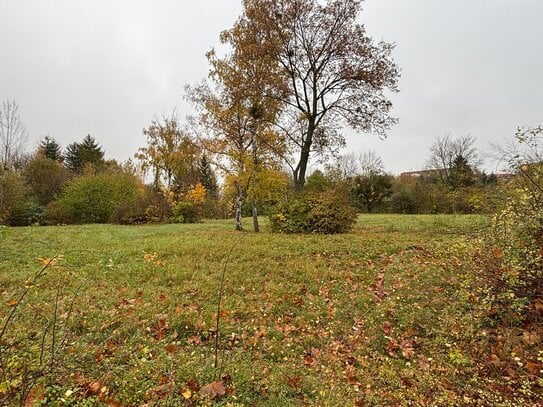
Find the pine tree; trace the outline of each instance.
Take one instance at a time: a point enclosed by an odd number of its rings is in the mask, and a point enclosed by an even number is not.
[[[97,144],[94,138],[88,135],[79,143],[75,142],[67,146],[64,156],[65,165],[74,172],[81,173],[85,167],[85,166],[90,165],[96,168],[101,167],[104,163],[104,152],[99,144]]]
[[[218,197],[218,187],[216,177],[210,165],[210,163],[205,153],[200,159],[198,163],[199,182],[205,187],[208,196],[214,198]]]
[[[43,140],[41,141],[39,146],[38,151],[43,154],[44,157],[58,162],[62,162],[62,157],[60,145],[56,141],[55,139],[49,136],[45,136]]]

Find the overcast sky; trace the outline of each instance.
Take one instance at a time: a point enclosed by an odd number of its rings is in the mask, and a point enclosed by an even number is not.
[[[0,0],[0,100],[14,100],[19,106],[21,115],[33,141],[29,148],[33,150],[44,135],[51,135],[63,146],[91,134],[105,148],[107,157],[122,160],[130,158],[145,141],[142,131],[158,113],[170,113],[176,106],[182,115],[191,114],[190,108],[183,100],[183,85],[200,81],[207,75],[206,51],[217,45],[219,32],[230,27],[241,12],[241,0]],[[401,68],[400,93],[392,96],[394,107],[393,113],[400,121],[382,142],[376,135],[348,132],[346,151],[373,150],[383,158],[388,171],[396,173],[423,168],[431,141],[447,132],[456,135],[470,134],[477,138],[479,149],[486,151],[490,143],[511,139],[518,125],[537,125],[543,122],[543,0],[366,0],[360,20],[374,39],[397,43],[394,58]]]

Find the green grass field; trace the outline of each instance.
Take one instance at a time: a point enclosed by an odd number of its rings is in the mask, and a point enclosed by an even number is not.
[[[0,392],[18,392],[25,370],[44,368],[47,376],[37,378],[27,401],[37,400],[52,405],[93,405],[102,402],[112,405],[194,405],[214,403],[219,405],[274,406],[303,405],[333,406],[368,405],[466,405],[480,398],[500,405],[500,392],[481,371],[478,349],[484,348],[486,333],[473,313],[467,281],[479,271],[473,255],[477,248],[477,237],[489,222],[484,216],[362,215],[353,233],[333,236],[270,234],[264,221],[264,233],[234,233],[231,221],[212,221],[191,225],[119,226],[107,225],[13,228],[0,228],[0,316],[4,322],[28,282],[41,266],[37,258],[63,257],[32,288],[18,307],[2,339],[2,358],[10,361]],[[219,368],[214,368],[214,341],[218,294],[225,258],[233,247],[227,267],[220,317]],[[227,394],[214,393],[207,384],[221,380]]]

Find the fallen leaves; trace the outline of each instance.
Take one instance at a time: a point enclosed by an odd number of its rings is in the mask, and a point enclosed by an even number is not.
[[[301,377],[299,376],[292,376],[286,375],[284,376],[286,384],[294,390],[296,391],[300,389],[301,385]]]
[[[222,381],[217,381],[204,385],[200,390],[200,395],[210,398],[212,400],[218,397],[222,396],[226,394],[226,389]]]
[[[385,349],[390,356],[395,358],[399,358],[398,352],[400,352],[401,356],[406,359],[412,359],[415,354],[414,340],[403,339],[399,342],[392,338],[388,338],[388,342]]]

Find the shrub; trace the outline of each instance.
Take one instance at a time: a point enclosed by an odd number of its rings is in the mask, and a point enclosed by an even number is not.
[[[172,195],[169,191],[152,187],[147,187],[146,194],[148,200],[148,204],[145,211],[145,215],[148,222],[159,223],[169,222],[173,215],[174,202]]]
[[[45,208],[43,216],[43,224],[48,225],[63,225],[76,223],[75,219],[62,204],[58,201],[53,201],[48,204]]]
[[[352,207],[346,193],[337,189],[330,188],[321,191],[313,192],[304,196],[299,196],[288,202],[282,204],[277,208],[276,213],[270,216],[270,222],[272,231],[286,233],[309,233],[309,232],[326,234],[345,233],[350,231],[356,222],[357,214],[356,210]]]
[[[179,201],[173,211],[173,220],[178,223],[195,223],[201,220],[202,208],[196,204],[192,202],[188,201]]]
[[[62,189],[72,176],[69,170],[64,167],[60,162],[51,159],[39,157],[33,158],[28,164],[24,171],[24,177],[27,183],[30,187],[35,195],[39,204],[45,206],[50,202],[58,198]]]
[[[487,236],[488,250],[494,258],[489,267],[491,278],[489,283],[495,302],[503,308],[514,311],[519,315],[524,315],[531,310],[536,310],[535,304],[543,299],[543,167],[541,163],[543,134],[543,127],[526,130],[520,129],[516,136],[520,147],[526,147],[526,151],[519,153],[516,149],[509,153],[511,168],[517,171],[517,175],[506,184],[505,189],[507,196],[506,203],[503,209],[493,216],[491,232]]]
[[[0,174],[0,224],[12,226],[20,226],[29,225],[38,221],[40,217],[37,217],[39,211],[29,188],[24,181],[24,178],[14,172],[6,171]]]
[[[105,223],[111,221],[114,213],[120,206],[132,205],[143,196],[144,191],[143,186],[137,178],[130,174],[118,173],[99,173],[95,175],[86,175],[75,179],[67,185],[63,195],[58,202],[61,210],[56,211],[57,215],[64,211],[61,217],[72,222],[79,223]],[[54,212],[50,210],[49,213]]]
[[[346,194],[334,189],[328,189],[312,195],[308,198],[311,209],[310,214],[310,228],[312,232],[327,234],[346,233],[352,230],[357,218],[357,211],[352,207]]]
[[[311,231],[310,224],[310,213],[311,209],[308,203],[304,197],[300,196],[280,204],[277,208],[274,214],[270,215],[270,224],[273,232],[290,233],[307,233]]]

